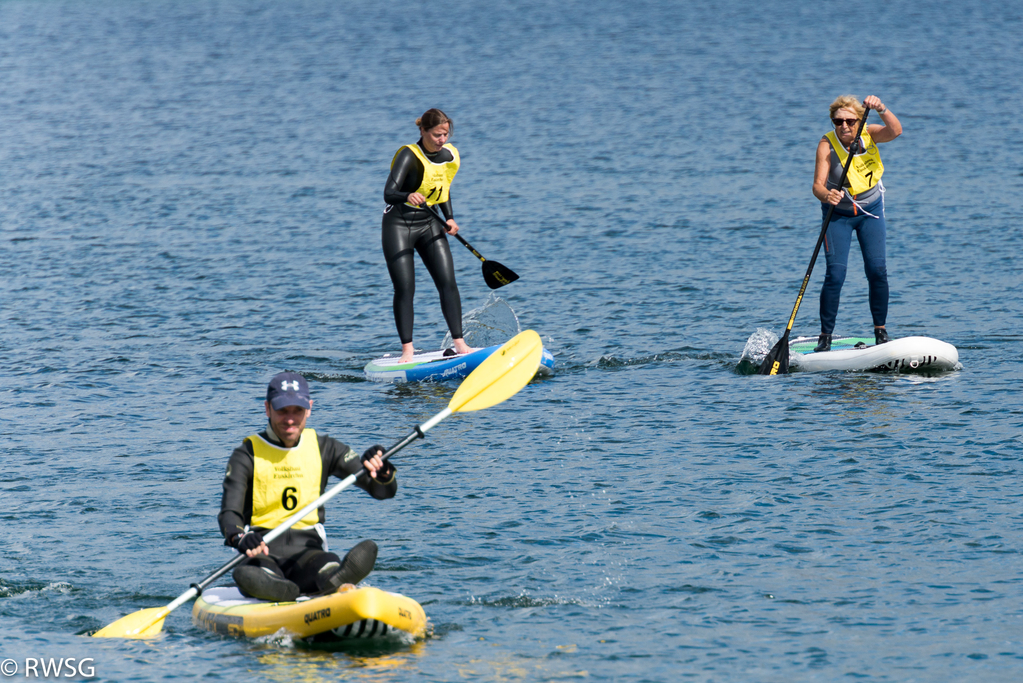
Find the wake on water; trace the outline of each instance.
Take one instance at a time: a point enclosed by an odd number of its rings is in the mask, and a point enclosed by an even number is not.
[[[517,316],[507,302],[491,292],[482,306],[463,315],[462,321],[464,340],[470,347],[481,348],[502,344],[520,332],[521,328]],[[450,332],[445,335],[441,349],[451,347],[452,339]]]
[[[521,327],[516,314],[509,304],[492,291],[482,306],[463,315],[462,321],[464,338],[467,344],[475,348],[481,348],[501,344],[520,332]],[[740,374],[752,374],[758,369],[763,360],[780,339],[775,333],[765,328],[758,328],[747,340],[736,370]],[[453,342],[449,331],[445,336],[441,345],[441,349],[449,348]]]

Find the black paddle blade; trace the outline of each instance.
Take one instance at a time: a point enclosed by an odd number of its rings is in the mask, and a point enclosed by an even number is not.
[[[789,371],[789,332],[788,330],[767,355],[758,370],[757,374],[764,375],[787,374]]]
[[[497,289],[517,280],[519,276],[508,268],[494,261],[488,260],[482,263],[482,271],[486,284],[492,289]]]

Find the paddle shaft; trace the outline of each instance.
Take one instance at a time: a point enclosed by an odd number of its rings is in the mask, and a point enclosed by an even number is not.
[[[836,205],[830,204],[823,223],[814,251],[803,280],[782,340],[787,342],[803,297],[807,287],[817,258],[822,245]],[[854,155],[853,150],[849,150],[842,174],[838,184],[839,188],[844,188],[847,177]],[[853,142],[855,146],[863,132],[870,110],[866,108]],[[776,360],[770,374],[776,374],[779,364]]]
[[[366,469],[360,469],[357,473],[350,475],[324,493],[318,498],[287,519],[284,523],[263,536],[263,541],[268,543],[284,533],[311,512],[323,505],[343,490],[355,483],[360,476],[366,474]],[[191,586],[189,590],[167,605],[152,622],[165,618],[167,614],[191,599],[200,595],[203,590],[216,580],[248,558],[246,554],[240,553],[199,582]],[[385,461],[417,439],[424,438],[427,431],[453,413],[449,406],[423,424],[418,426],[407,436],[387,450],[380,458]]]
[[[487,259],[484,257],[476,250],[460,235],[456,233],[454,237],[460,241],[465,246],[482,262],[487,262]],[[440,221],[442,225],[446,225],[446,221],[430,206],[424,203],[419,205],[419,208],[422,208],[430,212],[436,219]]]
[[[474,255],[482,262],[487,262],[487,259],[484,257],[467,242],[461,235],[456,233],[454,236]]]

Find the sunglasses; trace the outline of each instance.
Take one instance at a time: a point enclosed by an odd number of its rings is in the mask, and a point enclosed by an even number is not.
[[[844,124],[851,128],[855,126],[860,120],[856,118],[847,118],[843,119],[839,118],[833,118],[832,121],[835,127],[840,127]]]

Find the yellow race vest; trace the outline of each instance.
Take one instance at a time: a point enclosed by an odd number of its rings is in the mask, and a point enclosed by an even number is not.
[[[421,162],[424,168],[422,184],[413,192],[418,192],[424,196],[428,206],[448,202],[450,186],[460,166],[460,156],[456,148],[450,144],[445,144],[443,148],[448,149],[454,158],[450,161],[443,163],[435,163],[430,161],[417,144],[409,144],[399,149],[392,160],[391,167],[402,149],[407,148],[411,150]]]
[[[320,496],[322,461],[316,433],[313,429],[304,429],[299,444],[289,449],[270,443],[257,435],[248,437],[253,449],[254,459],[251,527],[275,528],[299,510]],[[312,527],[319,522],[318,510],[314,510],[294,525],[294,530]]]
[[[847,180],[850,192],[854,197],[863,193],[876,185],[882,176],[884,169],[877,146],[865,128],[861,135],[865,149],[864,153],[853,156],[853,161],[848,171]],[[840,142],[834,131],[830,131],[825,134],[843,167],[848,157],[848,152]]]

